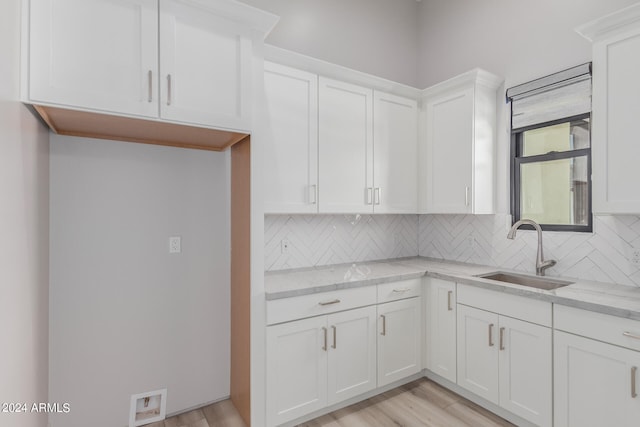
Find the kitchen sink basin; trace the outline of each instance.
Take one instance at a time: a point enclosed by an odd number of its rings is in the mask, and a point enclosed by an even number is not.
[[[524,286],[545,290],[551,290],[563,287],[572,284],[572,282],[544,277],[523,275],[498,271],[480,275],[476,277]]]

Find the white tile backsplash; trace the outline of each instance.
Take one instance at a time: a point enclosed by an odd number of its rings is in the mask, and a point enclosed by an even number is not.
[[[488,265],[534,273],[537,244],[536,232],[519,229],[515,240],[506,239],[508,215],[265,215],[265,268],[270,271],[277,270],[421,255],[428,257]],[[640,267],[629,262],[630,248],[640,247],[640,216],[594,216],[594,233],[556,232],[543,232],[544,258],[558,260],[557,265],[547,270],[547,275],[573,277],[636,286],[640,286]],[[289,241],[289,253],[282,254],[281,243],[284,238]]]
[[[418,255],[418,215],[265,215],[265,270],[276,270],[382,259],[412,256]],[[289,241],[288,253],[282,253],[281,243],[284,238]]]
[[[537,247],[537,234],[533,231],[519,230],[515,240],[506,239],[508,215],[420,215],[419,220],[419,255],[437,258],[482,264],[534,273]],[[629,285],[640,286],[640,269],[628,259],[631,247],[640,247],[640,216],[594,216],[594,233],[558,232],[543,232],[543,246],[545,259],[554,259],[558,261],[557,265],[547,270],[549,276],[564,276]]]

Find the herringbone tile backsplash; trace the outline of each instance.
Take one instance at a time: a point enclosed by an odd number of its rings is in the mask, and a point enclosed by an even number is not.
[[[418,215],[266,215],[265,220],[265,270],[276,270],[392,258],[414,256],[418,254]],[[282,253],[281,242],[285,239],[289,241],[288,253]]]
[[[506,239],[508,215],[421,215],[419,219],[419,254],[423,256],[481,264],[535,273],[535,262],[537,247],[537,234],[533,231],[519,230],[514,240]],[[547,275],[571,277],[622,284],[640,286],[640,269],[629,261],[631,247],[640,247],[640,216],[594,216],[594,233],[543,232],[543,246],[545,259],[554,259],[558,261],[557,265],[547,271]]]
[[[265,269],[276,270],[421,255],[434,258],[482,264],[534,273],[537,239],[534,231],[519,230],[515,240],[506,239],[508,215],[266,215],[265,220]],[[640,286],[640,268],[630,262],[632,247],[640,248],[640,216],[594,216],[594,233],[545,232],[543,236],[545,258],[558,260],[558,265],[546,271],[548,275],[580,278],[622,284]],[[289,241],[288,253],[282,253],[281,242],[284,238]]]

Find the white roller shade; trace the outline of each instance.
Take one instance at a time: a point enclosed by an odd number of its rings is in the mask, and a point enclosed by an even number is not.
[[[538,124],[588,113],[591,111],[591,84],[590,63],[533,81],[507,90],[507,97],[512,101],[512,129],[517,129]]]

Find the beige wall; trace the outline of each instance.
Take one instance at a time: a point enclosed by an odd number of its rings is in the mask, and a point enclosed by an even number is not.
[[[31,403],[47,402],[48,366],[48,241],[49,237],[48,214],[48,133],[44,128],[18,100],[19,90],[20,0],[5,0],[0,7],[0,104],[0,323],[2,327],[2,342],[0,353],[0,402],[26,402],[31,410]],[[0,413],[0,427],[46,427],[47,414],[27,413],[14,414]]]

